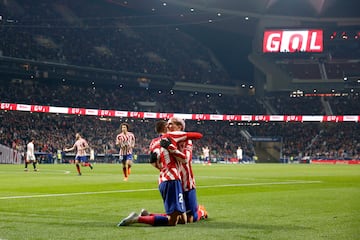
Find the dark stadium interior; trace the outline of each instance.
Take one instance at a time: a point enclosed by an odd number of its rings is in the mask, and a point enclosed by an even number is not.
[[[290,115],[295,116],[310,115],[339,116],[348,115],[360,117],[360,2],[351,0],[262,0],[240,1],[191,0],[145,1],[98,0],[54,1],[39,0],[35,3],[25,0],[4,1],[0,2],[0,31],[2,38],[0,45],[0,103],[10,103],[96,109],[112,109],[120,111],[204,114],[273,115]],[[210,146],[214,158],[221,160],[234,158],[237,146],[242,145],[247,157],[260,156],[260,161],[279,162],[279,156],[301,158],[305,156],[316,158],[360,159],[360,133],[359,122],[307,122],[216,121],[188,120],[187,131],[201,131],[205,136],[195,144],[194,156],[200,159],[202,146]],[[38,151],[54,153],[73,140],[74,132],[82,131],[98,155],[118,153],[114,141],[120,122],[126,121],[130,123],[137,138],[136,154],[148,155],[148,143],[154,136],[154,119],[118,118],[10,111],[0,108],[0,144],[22,151],[29,137],[36,135]],[[320,53],[262,53],[262,33],[268,29],[323,29],[324,51]],[[257,136],[278,138],[282,141],[273,145],[259,143],[251,140]]]

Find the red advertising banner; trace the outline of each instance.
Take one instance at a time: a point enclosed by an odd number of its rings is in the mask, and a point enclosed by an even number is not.
[[[31,110],[29,111],[34,112],[49,112],[49,108],[51,107],[47,106],[43,106],[35,105],[31,105]]]
[[[17,111],[49,113],[65,114],[86,115],[90,116],[113,117],[145,118],[160,119],[168,119],[175,116],[187,120],[225,121],[259,122],[360,122],[360,115],[329,116],[317,115],[231,115],[209,114],[204,114],[200,113],[196,114],[174,113],[144,112],[121,111],[113,110],[89,109],[81,108],[63,107],[49,106],[33,105],[10,103],[0,103],[0,110],[11,111]]]
[[[115,115],[115,111],[113,110],[98,110],[98,116],[107,117],[114,117]]]
[[[85,115],[86,111],[86,109],[84,108],[68,108],[68,114],[84,115]]]
[[[285,115],[284,117],[284,121],[287,122],[302,122],[303,120],[302,116],[300,115]]]
[[[333,159],[335,160],[330,159],[332,160],[324,159],[326,160],[311,160],[311,163],[314,164],[351,164],[349,165],[354,164],[360,164],[360,160],[355,160],[357,159],[351,160],[341,160]]]
[[[3,110],[11,110],[15,111],[17,108],[17,104],[11,103],[1,103],[0,105],[0,109]]]

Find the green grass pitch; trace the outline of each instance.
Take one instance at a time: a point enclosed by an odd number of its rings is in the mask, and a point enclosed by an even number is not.
[[[157,171],[148,164],[134,164],[131,175],[128,182],[122,182],[121,165],[97,164],[92,172],[89,168],[82,168],[83,176],[76,176],[75,165],[39,165],[40,172],[29,171],[24,173],[22,165],[0,165],[0,240],[33,239],[149,239],[153,240],[172,239],[275,239],[294,240],[324,239],[345,240],[360,239],[360,165],[258,164],[248,165],[214,164],[210,166],[194,165],[194,172],[196,176],[198,201],[208,209],[209,219],[196,223],[171,227],[154,227],[142,224],[136,224],[125,227],[116,227],[117,223],[133,211],[139,212],[143,208],[156,212],[163,212],[162,200],[157,188]]]

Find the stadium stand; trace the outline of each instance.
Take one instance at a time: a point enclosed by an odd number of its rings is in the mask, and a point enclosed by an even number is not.
[[[125,11],[120,18],[111,5],[93,3],[84,5],[79,1],[51,1],[39,0],[36,5],[24,0],[17,0],[15,5],[0,3],[0,9],[3,14],[0,29],[2,39],[0,46],[1,75],[0,102],[66,107],[173,113],[232,114],[263,115],[270,114],[297,115],[359,115],[359,93],[355,91],[341,94],[288,97],[289,93],[270,92],[262,96],[236,93],[236,84],[207,47],[186,33],[169,28],[162,28],[160,32],[148,27],[142,18],[129,17]],[[249,159],[258,154],[252,137],[276,138],[277,143],[271,147],[283,156],[323,158],[346,158],[359,159],[360,144],[359,123],[312,123],[209,121],[187,121],[187,130],[203,132],[205,137],[195,144],[194,157],[200,159],[202,146],[210,146],[213,158],[219,161],[234,158],[236,149],[240,144]],[[0,144],[22,152],[29,137],[35,135],[37,140],[37,151],[55,154],[73,139],[75,131],[82,131],[97,154],[113,154],[117,152],[114,142],[115,135],[121,122],[129,121],[137,138],[136,154],[147,154],[149,141],[154,137],[154,119],[108,118],[101,117],[21,112],[0,110],[1,126]],[[349,74],[360,73],[358,45],[343,52],[334,45],[328,55],[320,57],[305,54],[266,56],[267,60],[273,63],[291,79],[310,80],[341,79]],[[149,76],[153,78],[160,76],[160,82],[166,78],[174,82],[196,83],[206,85],[215,84],[233,87],[235,94],[209,93],[193,89],[177,91],[168,86],[155,88],[144,85],[129,86],[118,83],[132,81],[138,83],[139,76]],[[97,17],[94,12],[105,12],[107,16]],[[271,161],[279,161],[277,156]]]

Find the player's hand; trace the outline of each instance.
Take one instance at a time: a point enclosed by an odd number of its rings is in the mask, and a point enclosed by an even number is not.
[[[150,155],[150,163],[155,163],[157,160],[157,153],[153,152],[151,152]]]
[[[171,144],[171,143],[170,139],[166,138],[168,139],[161,139],[160,144],[160,146],[166,149],[168,149],[168,148]]]

